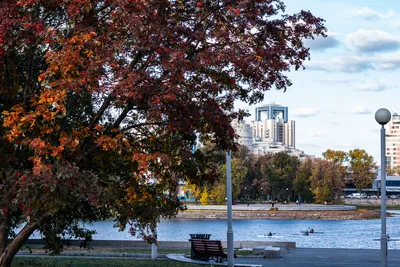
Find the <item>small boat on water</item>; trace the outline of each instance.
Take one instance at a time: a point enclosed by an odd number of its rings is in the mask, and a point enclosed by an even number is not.
[[[310,234],[322,234],[325,232],[313,231],[314,232],[309,231],[307,232]],[[308,231],[299,231],[304,234],[305,233]]]

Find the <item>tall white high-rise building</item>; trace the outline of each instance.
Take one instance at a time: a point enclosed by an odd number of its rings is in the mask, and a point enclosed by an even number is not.
[[[394,113],[391,119],[388,124],[385,125],[386,133],[386,162],[387,166],[393,167],[397,167],[400,166],[400,116],[396,113]]]
[[[286,147],[295,148],[295,121],[291,120],[288,120],[288,107],[284,107],[279,105],[273,104],[265,106],[256,108],[255,121],[252,122],[254,143],[261,142],[264,144],[281,145]]]
[[[284,107],[276,104],[271,104],[261,107],[256,107],[255,112],[255,120],[248,124],[242,121],[233,121],[232,125],[237,135],[238,135],[237,142],[241,145],[248,147],[252,154],[263,155],[269,153],[285,152],[289,154],[297,156],[301,158],[308,156],[302,151],[295,148],[295,120],[288,120],[288,107]]]

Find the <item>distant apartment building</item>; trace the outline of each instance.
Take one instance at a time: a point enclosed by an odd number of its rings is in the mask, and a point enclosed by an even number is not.
[[[394,113],[391,119],[388,124],[385,125],[386,133],[386,162],[387,166],[394,167],[399,167],[400,165],[400,116],[396,113]]]
[[[252,149],[253,136],[252,133],[252,128],[250,124],[246,124],[245,122],[236,120],[232,122],[232,126],[235,130],[235,131],[238,136],[237,140],[236,140],[240,145],[245,146],[250,150]]]

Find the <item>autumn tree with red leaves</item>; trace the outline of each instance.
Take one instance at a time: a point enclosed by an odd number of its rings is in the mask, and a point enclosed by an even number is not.
[[[160,218],[171,218],[183,207],[176,196],[179,179],[198,183],[217,178],[218,167],[207,154],[195,149],[197,140],[213,142],[218,150],[234,149],[234,132],[230,124],[233,119],[244,116],[244,111],[233,111],[234,100],[240,100],[252,104],[262,101],[264,92],[273,88],[284,90],[292,84],[284,73],[292,68],[298,70],[309,56],[309,49],[303,46],[303,40],[326,34],[323,21],[305,10],[293,15],[285,14],[285,5],[279,0],[33,0],[3,0],[0,5],[0,209],[0,266],[9,266],[14,255],[35,230],[41,232],[48,246],[56,252],[63,250],[60,236],[67,235],[77,238],[89,238],[91,233],[79,227],[79,221],[88,222],[113,217],[121,228],[128,226],[133,234],[142,236],[150,242],[155,240],[155,226]],[[22,230],[14,234],[15,227],[22,224]]]

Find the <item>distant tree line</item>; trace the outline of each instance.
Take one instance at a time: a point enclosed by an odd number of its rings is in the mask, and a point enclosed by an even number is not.
[[[259,156],[250,154],[246,147],[240,147],[232,156],[231,166],[232,174],[232,190],[233,198],[246,201],[257,200],[272,200],[293,202],[293,201],[322,203],[336,201],[343,193],[343,188],[355,188],[359,191],[365,188],[370,188],[374,180],[375,172],[377,167],[372,156],[362,149],[355,149],[347,152],[328,149],[323,155],[322,159],[307,158],[303,160],[283,152]],[[202,204],[224,204],[226,200],[226,174],[225,155],[215,155],[215,161],[219,166],[219,178],[218,182],[199,184],[187,184],[184,190],[191,193],[194,198]],[[201,148],[211,150],[210,146]]]

